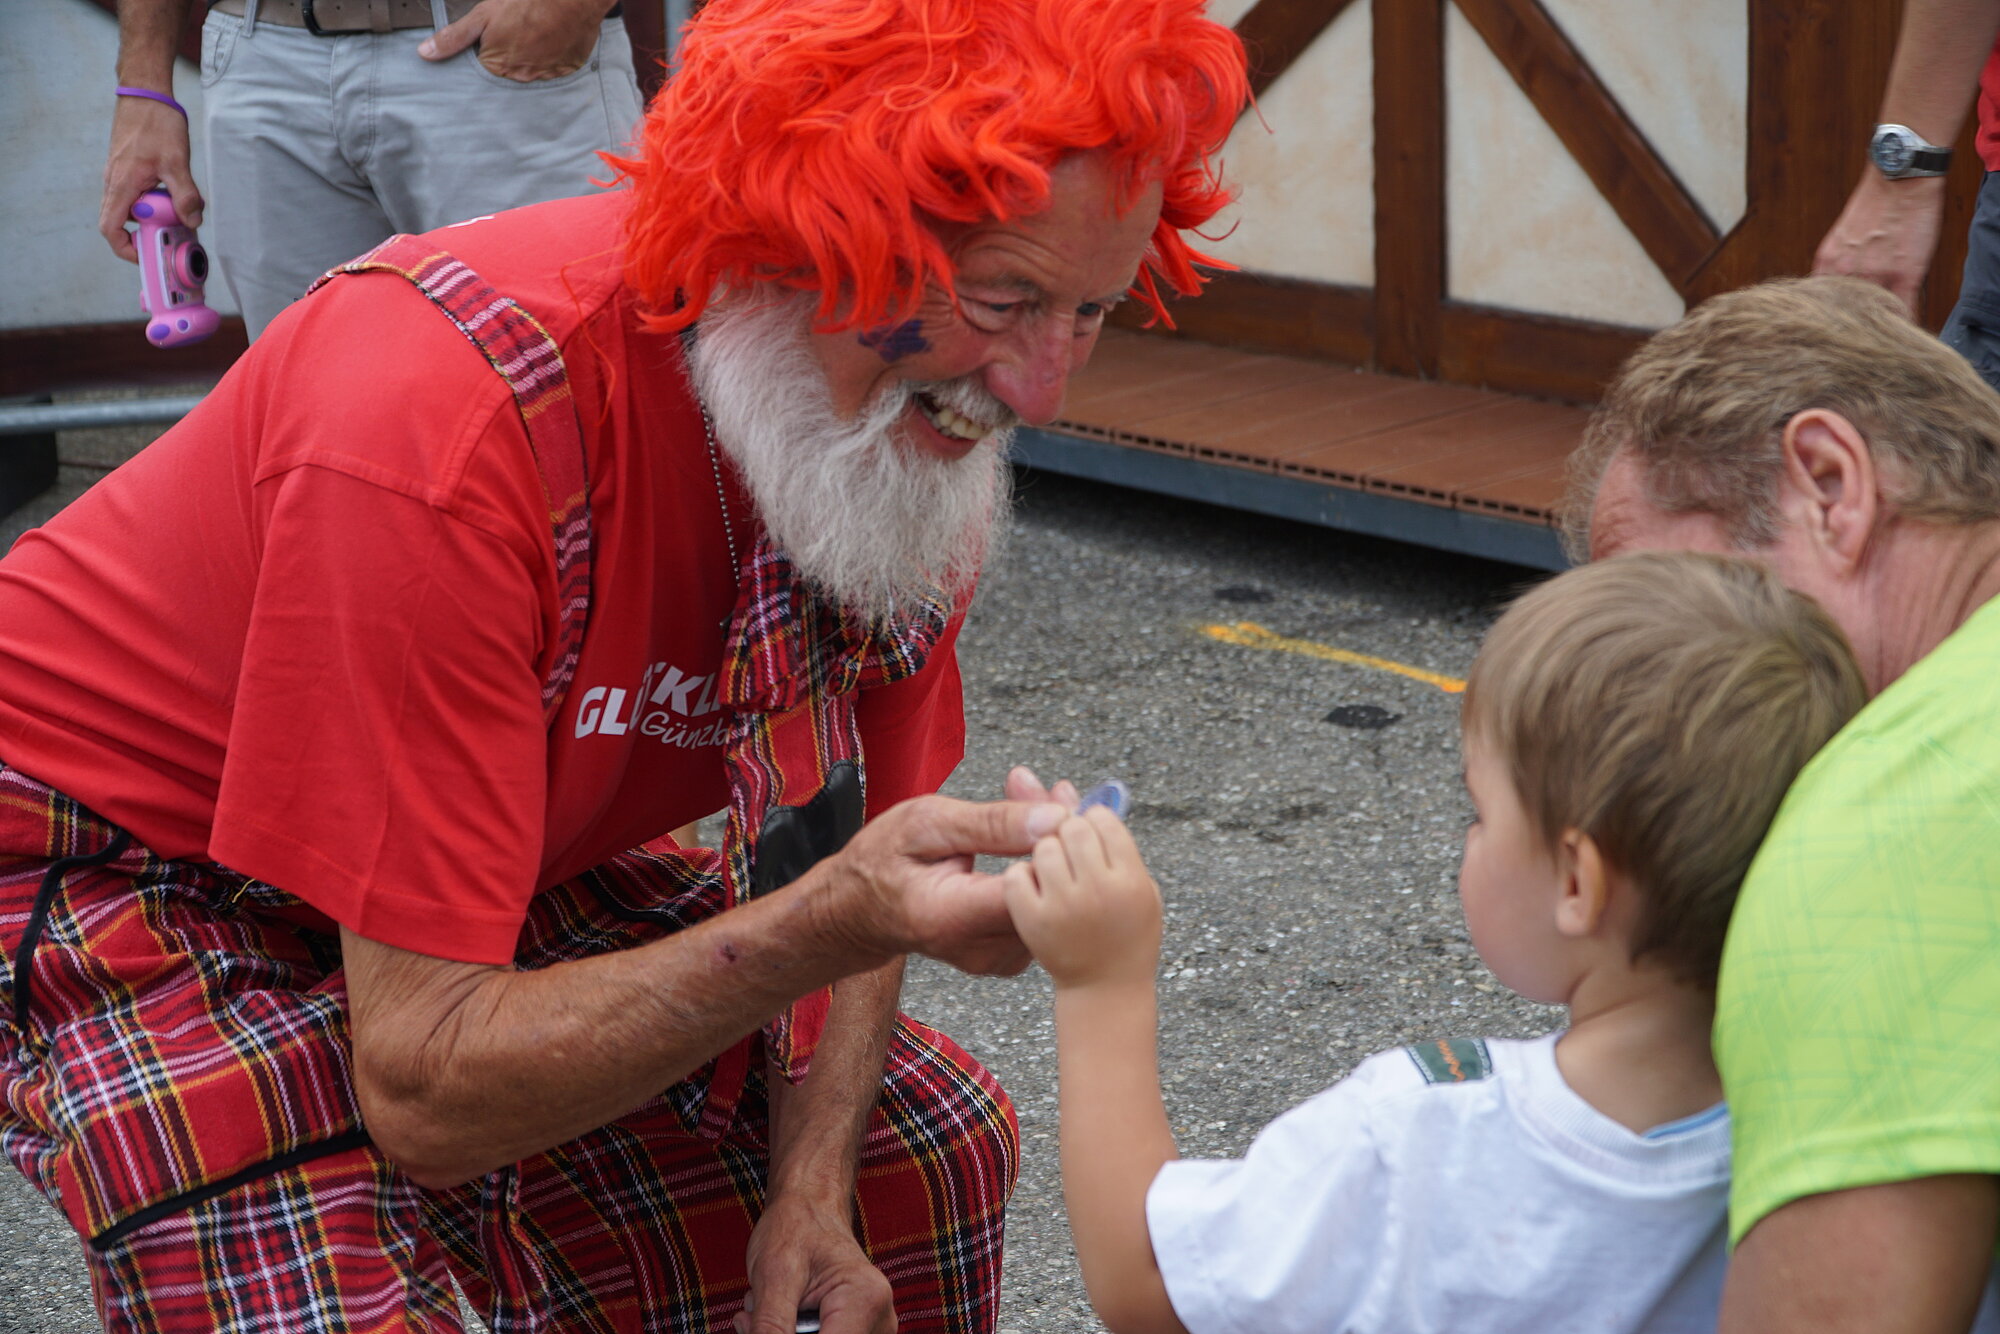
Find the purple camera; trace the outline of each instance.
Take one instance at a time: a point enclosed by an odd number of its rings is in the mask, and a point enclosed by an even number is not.
[[[135,239],[139,261],[142,305],[148,316],[146,336],[153,345],[164,348],[192,344],[213,334],[221,316],[203,302],[203,285],[208,275],[208,259],[192,228],[181,224],[168,193],[157,189],[145,192],[132,204],[131,217],[139,224]]]

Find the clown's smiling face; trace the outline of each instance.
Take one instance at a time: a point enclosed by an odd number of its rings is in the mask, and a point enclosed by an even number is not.
[[[956,306],[941,290],[926,299],[915,321],[886,329],[810,335],[814,355],[826,377],[832,408],[843,418],[854,418],[888,389],[906,385],[917,389],[896,423],[900,440],[936,457],[956,460],[982,440],[1023,421],[1041,426],[1060,414],[1069,377],[1087,361],[1107,312],[1131,287],[1161,212],[1161,188],[1151,184],[1120,214],[1114,180],[1098,154],[1078,154],[1052,169],[1050,207],[1028,218],[967,226],[948,239],[958,289]]]

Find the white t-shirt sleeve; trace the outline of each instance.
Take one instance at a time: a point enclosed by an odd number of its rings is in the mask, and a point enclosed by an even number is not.
[[[1175,1312],[1192,1334],[1328,1334],[1360,1307],[1379,1268],[1388,1229],[1388,1178],[1373,1125],[1387,1094],[1418,1083],[1407,1052],[1391,1051],[1368,1059],[1351,1077],[1285,1114],[1259,1134],[1243,1160],[1179,1160],[1165,1165],[1148,1190],[1146,1212],[1153,1250]]]

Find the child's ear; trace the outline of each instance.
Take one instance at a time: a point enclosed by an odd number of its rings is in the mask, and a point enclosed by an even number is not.
[[[1556,906],[1556,927],[1561,934],[1574,938],[1587,938],[1597,933],[1603,923],[1609,906],[1611,891],[1609,871],[1602,853],[1593,839],[1580,829],[1564,829],[1554,851],[1559,890]]]

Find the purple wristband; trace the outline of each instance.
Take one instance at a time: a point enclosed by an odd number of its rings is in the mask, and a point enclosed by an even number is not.
[[[115,90],[116,96],[144,98],[161,103],[180,113],[184,119],[188,119],[188,113],[185,107],[168,94],[149,89],[129,86],[118,86]]]

